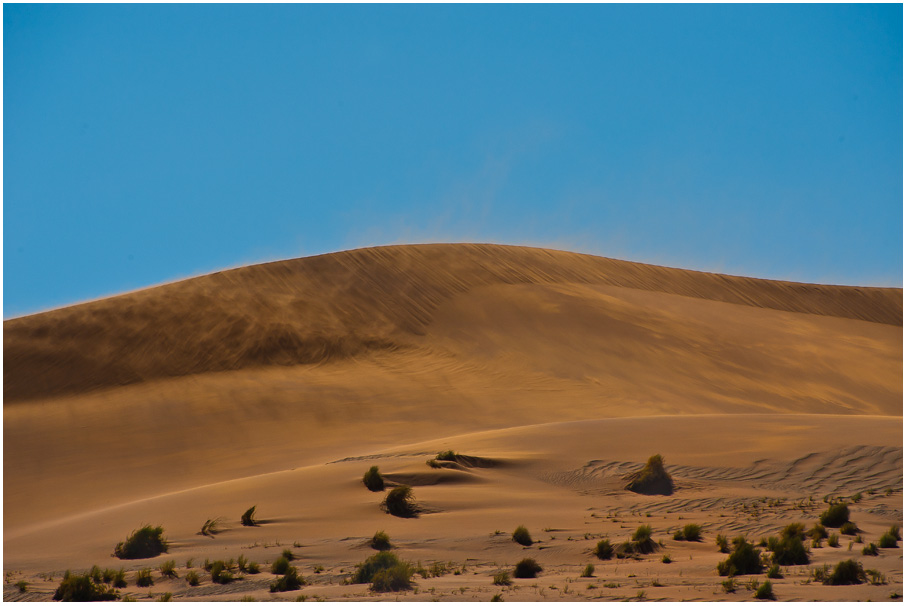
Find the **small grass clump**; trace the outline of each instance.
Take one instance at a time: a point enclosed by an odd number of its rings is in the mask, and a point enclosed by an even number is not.
[[[517,543],[524,546],[531,546],[533,543],[530,533],[526,527],[521,525],[516,528],[512,534],[512,540]]]
[[[756,589],[754,596],[756,599],[771,600],[775,600],[776,598],[773,592],[772,585],[770,581],[766,581]]]
[[[255,519],[255,514],[257,506],[256,504],[248,509],[242,514],[241,519],[241,525],[249,527],[254,526],[258,526],[258,522]]]
[[[822,580],[823,584],[830,585],[847,585],[860,584],[866,581],[866,574],[861,564],[853,559],[848,559],[838,563],[830,575],[825,574]]]
[[[839,535],[835,533],[831,533],[827,539],[827,543],[828,547],[836,548],[839,547],[840,543]]]
[[[411,576],[416,572],[411,564],[402,561],[394,554],[388,551],[382,551],[368,558],[358,565],[351,582],[356,584],[365,583],[371,583],[370,590],[379,592],[398,591],[412,588]]]
[[[816,523],[813,528],[809,531],[808,535],[814,540],[821,539],[827,539],[829,535],[828,531],[822,524]]]
[[[175,570],[176,566],[174,560],[170,560],[165,562],[160,565],[160,572],[162,577],[167,578],[178,578],[178,575]]]
[[[378,531],[372,538],[369,544],[370,547],[378,551],[386,551],[392,549],[392,545],[389,536],[383,531]]]
[[[732,576],[744,574],[760,574],[763,570],[763,566],[761,556],[761,551],[743,537],[738,537],[733,540],[734,549],[726,560],[718,563],[717,569],[720,576]]]
[[[439,461],[444,461],[455,462],[457,459],[457,454],[451,450],[439,452],[435,459]]]
[[[729,553],[730,549],[729,548],[729,543],[727,537],[723,535],[719,534],[716,538],[716,544],[718,547],[720,553]]]
[[[393,488],[387,495],[383,503],[384,507],[389,514],[399,517],[406,518],[413,518],[418,516],[418,509],[416,505],[411,487],[404,485]]]
[[[726,593],[736,593],[736,581],[732,578],[728,578],[720,584],[725,592]]]
[[[532,558],[525,558],[517,563],[515,567],[513,576],[516,578],[536,578],[537,574],[542,571],[542,567]]]
[[[862,552],[863,555],[874,556],[879,556],[879,548],[875,544],[870,542],[869,544],[863,547]]]
[[[292,591],[300,589],[304,583],[303,579],[299,577],[297,569],[294,567],[289,567],[284,574],[270,585],[270,593]]]
[[[767,576],[770,579],[779,579],[783,578],[780,568],[779,564],[775,563],[776,564],[772,564],[768,571]]]
[[[510,573],[506,571],[496,573],[493,577],[493,584],[500,586],[509,586],[513,583],[510,576]]]
[[[136,586],[141,587],[148,587],[154,585],[154,581],[152,577],[151,569],[145,568],[136,572],[135,582]]]
[[[647,525],[640,525],[633,534],[631,546],[635,553],[646,554],[654,552],[658,548],[658,544],[651,538],[652,532],[651,526]]]
[[[22,580],[16,582],[15,585],[21,594],[22,593],[26,593],[28,590],[28,585],[26,581]]]
[[[283,556],[281,556],[272,562],[270,570],[272,574],[281,575],[286,574],[290,567],[289,559]]]
[[[611,559],[614,553],[614,549],[609,540],[605,539],[598,542],[593,550],[593,554],[597,557],[602,560],[606,560]]]
[[[673,481],[671,477],[665,469],[663,459],[659,453],[650,457],[645,465],[642,469],[627,476],[628,483],[625,485],[625,489],[641,494],[654,495],[669,495],[673,493]]]
[[[897,548],[898,544],[899,536],[896,531],[900,530],[896,526],[891,530],[887,531],[886,533],[882,535],[879,541],[879,548]],[[891,531],[894,530],[894,533]]]
[[[163,536],[163,530],[161,526],[154,527],[146,525],[136,530],[123,542],[118,543],[114,551],[115,556],[121,559],[143,559],[157,556],[168,551],[168,542]]]
[[[590,578],[594,576],[595,566],[591,563],[586,565],[581,576],[585,578]]]
[[[662,563],[668,564],[672,563],[673,560],[671,558],[669,554],[664,554],[662,558]]]
[[[220,560],[210,563],[210,573],[212,581],[216,584],[228,584],[236,580],[231,570],[234,565],[232,561],[227,562]]]
[[[76,575],[66,571],[62,580],[55,592],[52,599],[56,601],[108,601],[117,599],[117,594],[112,588],[94,581],[90,574]]]
[[[848,521],[840,526],[840,531],[842,535],[854,536],[858,534],[859,529],[855,523]]]
[[[281,557],[285,558],[288,561],[293,561],[297,558],[295,554],[288,548],[287,548],[282,551]]]
[[[385,488],[384,478],[381,475],[377,466],[373,466],[363,475],[363,482],[368,489],[373,492],[382,492]]]
[[[780,538],[772,537],[768,540],[767,548],[772,552],[773,563],[785,566],[809,564],[809,556],[803,541],[806,535],[804,525],[799,523],[793,523],[781,530]]]
[[[205,523],[202,525],[201,529],[198,534],[203,536],[207,536],[212,538],[221,531],[220,526],[222,522],[222,518],[216,518],[214,519],[207,519]]]
[[[198,586],[200,582],[200,578],[197,572],[193,571],[186,572],[185,578],[187,582],[190,586]]]
[[[827,510],[820,515],[819,521],[824,527],[839,528],[849,521],[850,512],[848,506],[844,503],[832,503]]]
[[[701,541],[701,526],[697,524],[687,524],[681,529],[676,531],[673,536],[674,540],[685,541]]]

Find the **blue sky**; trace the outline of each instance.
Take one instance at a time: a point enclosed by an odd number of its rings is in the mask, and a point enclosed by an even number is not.
[[[372,245],[442,241],[479,241],[544,246],[680,267],[797,281],[902,286],[903,107],[902,6],[895,5],[64,5],[4,4],[3,317],[11,317],[229,267]]]

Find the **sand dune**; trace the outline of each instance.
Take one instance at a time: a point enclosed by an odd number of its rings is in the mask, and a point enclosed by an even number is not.
[[[386,528],[407,560],[464,562],[469,573],[419,580],[420,587],[451,599],[487,599],[503,590],[507,599],[628,599],[644,588],[651,598],[745,599],[720,590],[714,544],[674,544],[669,536],[683,520],[699,520],[711,542],[717,532],[767,535],[789,521],[814,522],[827,495],[866,495],[851,506],[868,540],[902,519],[902,290],[795,284],[663,268],[557,251],[490,245],[419,245],[359,250],[227,271],[4,323],[4,598],[48,596],[63,569],[121,565],[110,553],[113,545],[143,522],[162,523],[174,544],[169,559],[248,556],[267,562],[297,541],[312,585],[301,592],[335,598],[370,596],[366,587],[338,584],[371,550],[363,544],[376,530]],[[659,559],[602,564],[609,571],[595,582],[577,579],[597,536],[619,537],[648,520],[673,553],[691,564],[666,569]],[[785,599],[880,599],[901,588],[900,547],[865,561],[889,576],[889,585],[840,588],[801,585],[809,570],[791,571],[778,592]],[[530,549],[552,576],[504,590],[490,585],[490,575],[520,555],[508,535],[521,522],[543,541]],[[412,484],[425,513],[413,521],[382,514],[379,496],[364,489],[360,478],[369,465],[379,465],[390,484]],[[623,491],[620,479],[657,451],[665,456],[678,490],[669,497],[648,497]],[[244,593],[268,598],[268,574],[228,586],[165,581],[157,589],[185,599],[235,599]],[[447,447],[475,457],[431,468],[425,459]],[[254,503],[268,523],[251,529],[238,526],[238,514]],[[212,539],[195,534],[206,518],[228,519],[226,530]],[[821,547],[813,561],[835,563],[844,552]],[[36,591],[21,595],[9,583],[26,577]],[[403,599],[431,599],[409,591]]]

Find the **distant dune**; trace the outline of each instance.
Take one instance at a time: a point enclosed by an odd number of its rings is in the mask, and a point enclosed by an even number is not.
[[[335,599],[372,598],[366,587],[341,585],[345,574],[370,553],[366,540],[378,529],[387,529],[402,558],[423,562],[457,560],[471,574],[418,580],[420,588],[444,599],[486,599],[504,590],[507,600],[636,598],[747,599],[752,593],[725,594],[715,571],[715,533],[770,534],[789,521],[813,524],[829,495],[860,495],[851,508],[868,541],[902,519],[902,289],[798,284],[673,269],[559,251],[496,245],[439,244],[372,248],[240,268],[4,322],[4,525],[5,599],[21,599],[12,581],[25,578],[45,600],[58,582],[45,578],[53,571],[124,565],[110,555],[113,546],[142,522],[163,523],[174,543],[170,559],[236,557],[241,552],[266,564],[295,542],[312,585],[300,592]],[[889,585],[840,589],[805,584],[807,569],[789,569],[776,586],[779,599],[884,599],[903,588],[899,546],[864,562],[888,575]],[[623,540],[642,522],[651,524],[676,563],[663,563],[661,553],[639,561],[600,563],[589,555],[597,539]],[[425,512],[414,520],[393,519],[378,508],[382,494],[366,491],[360,479],[370,465],[379,465],[390,483],[411,483]],[[492,574],[527,554],[506,535],[519,524],[527,524],[539,543],[526,548],[552,576],[506,589],[491,585]],[[158,580],[176,599],[268,598],[268,582],[254,576],[228,586]],[[676,487],[671,497],[628,494],[624,478],[655,452],[663,455]],[[447,448],[496,464],[428,467],[425,459]],[[704,526],[705,543],[672,542],[673,532],[693,520]],[[233,518],[255,503],[267,524],[245,529]],[[213,539],[196,535],[203,521],[224,515],[226,532]],[[848,548],[813,548],[815,562],[835,564]],[[601,565],[595,579],[575,583],[583,566]],[[134,598],[149,595],[129,585]],[[129,563],[130,572],[150,562]]]

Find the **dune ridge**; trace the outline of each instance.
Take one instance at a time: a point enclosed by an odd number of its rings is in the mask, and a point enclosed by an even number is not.
[[[463,293],[494,285],[575,284],[622,287],[755,307],[902,326],[902,289],[801,284],[675,269],[554,250],[486,244],[434,244],[369,248],[240,268],[4,322],[4,394],[6,403],[74,393],[171,377],[273,365],[317,364],[373,351],[393,351],[417,346],[439,305]]]

